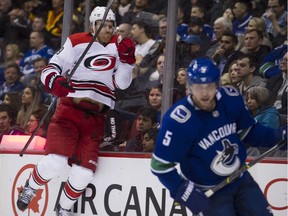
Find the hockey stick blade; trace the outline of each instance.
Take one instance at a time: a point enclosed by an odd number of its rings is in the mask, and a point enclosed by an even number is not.
[[[221,189],[232,182],[237,178],[242,175],[242,173],[246,171],[256,164],[269,155],[285,145],[287,141],[285,140],[281,140],[275,145],[271,148],[252,161],[248,164],[246,164],[239,169],[237,170],[224,180],[217,185],[211,189],[205,192],[205,194],[208,198],[212,196],[213,194]]]

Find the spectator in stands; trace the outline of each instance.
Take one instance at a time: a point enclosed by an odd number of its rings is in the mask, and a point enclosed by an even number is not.
[[[158,133],[158,128],[153,128],[144,133],[142,145],[143,145],[143,152],[153,152],[155,145],[156,140]]]
[[[272,97],[275,101],[274,105],[279,112],[280,114],[288,116],[287,115],[287,98],[288,84],[287,77],[288,71],[287,67],[288,57],[288,52],[286,52],[286,53],[282,59],[281,59],[279,67],[282,73],[278,75],[276,75],[269,79],[266,86],[267,89],[270,90]]]
[[[118,13],[119,0],[115,0],[117,1],[113,1],[113,2],[110,9],[114,12],[116,21],[116,26],[120,25],[121,24],[122,16],[121,17]]]
[[[278,47],[277,47],[267,54],[264,59],[259,70],[260,75],[268,79],[277,75],[281,75],[282,73],[279,67],[281,60],[287,52],[288,51],[287,40],[285,43]]]
[[[180,68],[179,68],[176,73],[176,82],[174,82],[173,97],[173,102],[175,102],[185,97],[187,92],[186,92],[187,74],[187,68],[182,68],[184,67]]]
[[[2,103],[5,104],[6,104],[12,107],[12,109],[16,110],[18,112],[20,110],[21,104],[21,97],[20,93],[16,92],[8,92],[4,94],[4,98]]]
[[[41,16],[45,17],[45,24],[46,22],[46,18],[48,11],[52,4],[52,0],[48,1],[38,0],[30,0],[26,1],[23,1],[23,7],[27,16],[31,23],[32,23],[34,18],[40,15]]]
[[[237,59],[241,54],[241,52],[240,51],[236,51],[236,47],[238,43],[237,35],[236,37],[235,34],[228,32],[224,32],[222,35],[220,42],[220,46],[219,47],[212,56],[211,59],[215,62],[221,73],[222,74],[226,73],[228,72],[228,68],[231,62]]]
[[[165,60],[165,56],[164,54],[160,54],[157,59],[156,63],[156,67],[155,65],[152,66],[151,64],[151,67],[145,75],[148,79],[146,82],[145,88],[151,88],[151,87],[159,84],[160,82],[161,76],[160,78],[161,73],[163,76],[164,64]],[[144,83],[143,84],[144,86]]]
[[[25,88],[22,93],[22,101],[21,99],[22,104],[17,116],[17,120],[16,123],[20,125],[21,128],[27,129],[26,127],[30,117],[32,113],[33,112],[38,109],[41,105],[41,94],[39,90],[35,87],[29,86]]]
[[[156,40],[156,41],[151,47],[148,52],[148,54],[144,57],[139,65],[134,65],[134,69],[133,74],[136,75],[141,75],[145,74],[150,71],[151,68],[155,69],[157,60],[160,55],[164,55],[165,51],[165,48],[166,44],[165,40]],[[178,59],[180,55],[176,55],[175,58]],[[176,45],[176,49],[178,52],[177,47],[177,43]],[[177,63],[177,60],[176,61]]]
[[[3,43],[5,38],[7,24],[9,23],[9,17],[8,13],[12,10],[13,7],[12,0],[0,0],[0,37],[2,41],[1,40],[1,45],[5,44]]]
[[[263,35],[263,40],[262,45],[268,46],[272,51],[273,47],[268,35],[266,31],[266,26],[265,22],[262,18],[256,17],[252,17],[249,21],[248,25],[246,29],[256,29],[261,31]]]
[[[160,127],[161,118],[161,114],[162,96],[162,86],[160,83],[160,85],[153,87],[149,90],[148,97],[148,101],[150,106],[154,108],[157,112],[158,116],[158,127]]]
[[[257,75],[258,71],[259,63],[256,57],[252,56],[248,54],[244,54],[238,58],[237,61],[237,68],[239,77],[243,80],[239,83],[239,89],[241,93],[244,97],[247,90],[255,86],[260,86],[264,87],[266,84],[266,79],[263,78]]]
[[[10,63],[14,63],[19,64],[20,62],[20,53],[19,46],[16,44],[8,44],[5,46],[4,55],[4,65],[6,65]]]
[[[34,17],[32,24],[32,31],[41,31],[45,30],[46,20],[43,16],[39,15],[38,15]]]
[[[124,23],[120,24],[117,28],[117,32],[120,36],[121,35],[122,38],[131,37],[131,32],[132,26],[128,23]]]
[[[30,117],[27,123],[26,129],[26,133],[30,135],[32,135],[36,129],[38,125],[46,113],[47,112],[47,108],[44,106],[43,106],[31,113]],[[35,135],[37,135],[45,138],[47,134],[47,130],[51,117],[46,117],[43,123],[39,128]]]
[[[122,23],[133,23],[135,20],[137,16],[140,12],[145,11],[145,10],[148,6],[149,0],[135,0],[134,4],[129,9],[124,15],[122,18]]]
[[[119,3],[118,9],[118,13],[121,17],[122,18],[125,14],[129,10],[131,6],[131,1],[133,0],[120,0]]]
[[[215,35],[215,40],[213,40],[209,47],[209,48],[206,53],[206,56],[210,58],[212,57],[216,50],[220,47],[221,43],[220,43],[222,36],[224,32],[231,32],[232,30],[232,24],[231,20],[224,17],[219,17],[214,21],[214,25],[213,27]]]
[[[231,80],[229,74],[227,73],[225,73],[221,75],[220,80],[220,84],[221,86],[225,86],[228,85],[228,87],[231,83]]]
[[[263,35],[261,31],[257,29],[247,29],[245,33],[245,37],[244,46],[241,50],[243,53],[252,55],[256,57],[260,63],[263,61],[265,56],[271,51],[269,47],[262,45],[263,41]]]
[[[234,19],[235,18],[233,12],[231,8],[226,8],[225,11],[224,11],[222,16],[230,20],[231,20],[232,23]]]
[[[1,142],[3,135],[23,135],[25,134],[23,129],[16,125],[15,124],[16,117],[17,113],[13,108],[8,105],[4,104],[0,104],[0,142]]]
[[[30,74],[34,73],[33,61],[38,58],[42,57],[48,59],[48,60],[54,55],[54,51],[51,47],[46,44],[45,38],[45,34],[44,32],[36,31],[32,31],[30,35],[30,45],[31,49],[26,52],[19,63],[21,71],[24,75],[25,76],[29,77]],[[26,77],[22,78],[26,79]]]
[[[246,91],[245,99],[246,103],[247,106],[251,114],[260,124],[273,128],[279,128],[280,124],[279,113],[277,109],[273,106],[273,102],[270,91],[267,88],[259,86],[255,86]]]
[[[251,5],[249,1],[245,0],[236,0],[233,9],[233,13],[235,17],[235,18],[233,21],[233,32],[237,37],[245,34],[245,29],[247,26],[249,21],[252,17],[251,12]]]
[[[8,14],[13,7],[12,0],[0,0],[0,49],[1,53],[3,53],[5,45],[9,42],[6,41],[6,34],[7,28],[9,24],[9,16]],[[1,59],[2,61],[2,58]]]
[[[245,98],[248,109],[254,118],[262,125],[273,128],[277,129],[280,125],[280,118],[278,110],[273,106],[273,98],[271,98],[271,94],[269,90],[267,88],[258,86],[257,87],[253,87],[249,89],[246,93],[246,94]],[[287,155],[287,150],[278,150],[271,155],[269,156],[286,157]],[[270,149],[267,147],[258,147],[258,150],[261,154]],[[286,124],[287,126],[287,121]]]
[[[123,91],[117,91],[117,96],[116,105],[115,105],[117,109],[137,113],[140,107],[143,107],[148,105],[146,96],[147,94],[147,90],[154,86],[156,86],[160,84],[163,77],[164,63],[165,58],[164,54],[162,54],[157,57],[157,62],[155,63],[151,63],[150,67],[146,73],[144,74],[139,74],[139,76],[133,79],[131,84],[128,89],[127,89]]]
[[[269,35],[269,37],[274,47],[280,46],[287,38],[287,1],[285,0],[268,0],[268,8],[266,12],[264,13],[262,17],[265,21],[267,27],[267,31]]]
[[[20,52],[24,53],[29,47],[29,35],[31,31],[30,26],[30,21],[27,16],[27,15],[24,10],[23,7],[17,6],[12,9],[9,13],[9,23],[6,28],[6,32],[5,39],[7,43],[15,43],[19,46]]]
[[[64,9],[64,0],[53,0],[52,3],[52,9],[48,11],[47,19],[46,20],[46,24],[45,28],[49,35],[49,40],[53,49],[58,50],[60,47],[62,28],[63,19]]]
[[[205,9],[204,5],[197,3],[199,4],[196,4],[192,5],[191,12],[191,17],[198,17],[202,20],[204,24],[203,25],[203,31],[208,38],[212,41],[214,38],[215,37],[213,29],[208,23],[207,25],[206,18],[206,7]]]
[[[206,34],[203,30],[204,23],[202,19],[198,17],[192,16],[191,17],[189,21],[189,25],[188,32],[189,35],[194,35],[199,36],[201,43],[201,52],[204,53],[209,49],[211,42],[211,40]],[[183,40],[188,36],[186,35],[181,39]]]
[[[27,82],[30,80],[30,82],[28,85],[34,86],[38,88],[40,90],[41,94],[42,102],[47,105],[48,105],[51,103],[52,99],[52,95],[47,93],[47,92],[45,89],[44,85],[41,81],[40,79],[42,71],[47,64],[48,64],[48,60],[45,58],[41,58],[43,57],[39,58],[38,58],[33,61],[33,65],[35,74],[31,75],[31,76]]]
[[[230,84],[235,87],[238,88],[239,83],[243,80],[242,79],[239,75],[238,70],[237,60],[234,60],[229,66],[228,71],[229,77],[231,81],[231,83]]]
[[[0,98],[1,102],[4,98],[4,93],[11,92],[21,92],[25,87],[19,80],[21,75],[19,66],[15,63],[9,63],[4,69],[4,74],[5,82],[1,85],[0,86]]]
[[[209,11],[210,19],[210,23],[213,24],[216,19],[222,16],[223,16],[231,20],[232,22],[234,18],[234,15],[232,9],[234,5],[235,1],[233,0],[217,0],[219,1],[215,1],[211,2],[211,10]],[[233,19],[230,19],[231,17],[228,18],[224,13],[225,13],[226,9],[228,9],[231,11],[227,13],[233,14]]]
[[[203,57],[204,55],[202,48],[203,44],[203,43],[198,35],[189,34],[186,38],[182,39],[182,40],[186,45],[186,46],[188,49],[188,53],[189,57],[185,60],[188,62],[184,65],[183,63],[182,66],[188,67],[192,60],[196,58]],[[185,58],[185,56],[182,57]]]
[[[160,40],[164,40],[166,39],[167,27],[167,18],[165,15],[163,18],[162,16],[159,20],[159,35],[157,39]]]
[[[203,57],[204,55],[202,47],[203,42],[202,44],[200,37],[196,35],[191,34],[186,37],[187,38],[182,39],[183,42],[182,45],[185,51],[184,53],[183,50],[180,54],[181,57],[179,59],[179,64],[181,67],[185,67],[187,68],[190,64],[192,60],[196,58]]]
[[[156,27],[152,26],[148,23],[145,23],[149,21],[148,20],[146,21],[141,20],[133,22],[132,27],[131,33],[132,37],[137,44],[136,47],[135,54],[136,60],[136,64],[140,64],[143,58],[147,55],[149,50],[155,42],[155,38],[156,38],[155,32],[151,29]]]
[[[179,68],[177,71],[176,79],[179,84],[185,86],[186,86],[187,78],[187,68]]]
[[[41,84],[40,77],[41,77],[41,73],[45,66],[47,66],[48,62],[49,61],[45,58],[39,57],[41,58],[36,58],[33,62],[33,66],[35,74],[32,75],[35,75],[31,77],[31,80],[30,85],[35,85],[33,86],[40,84]]]
[[[185,12],[185,7],[183,5],[179,5],[178,3],[177,12],[177,40],[180,40],[186,37],[188,33],[188,29],[189,27],[188,22],[189,24],[189,19],[186,19]],[[190,11],[188,12],[190,13]],[[190,14],[188,15],[190,16]]]
[[[122,147],[125,146],[125,151],[132,152],[142,152],[143,150],[143,145],[142,145],[144,133],[153,128],[157,128],[157,112],[154,108],[150,107],[146,107],[140,109],[137,115],[136,124],[136,128],[135,126],[136,131],[136,135],[132,136],[133,137],[123,144],[119,145]]]

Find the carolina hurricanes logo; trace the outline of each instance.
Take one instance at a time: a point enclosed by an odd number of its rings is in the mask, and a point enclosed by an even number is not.
[[[116,59],[115,56],[102,54],[101,55],[97,55],[88,57],[84,62],[84,66],[89,69],[95,71],[104,71],[113,69],[115,66]]]
[[[213,160],[211,164],[211,168],[213,172],[221,176],[225,176],[229,175],[239,168],[240,164],[240,160],[237,156],[239,150],[237,145],[235,144],[230,143],[229,139],[224,139],[222,142],[223,147],[223,151],[217,151],[217,154]]]

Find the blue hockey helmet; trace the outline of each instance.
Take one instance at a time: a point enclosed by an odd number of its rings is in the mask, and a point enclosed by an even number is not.
[[[220,71],[216,65],[208,58],[197,58],[192,61],[188,69],[187,74],[188,85],[195,84],[201,84],[214,83],[218,83],[220,79]]]

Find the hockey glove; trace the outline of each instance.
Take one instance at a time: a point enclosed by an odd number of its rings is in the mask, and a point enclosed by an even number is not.
[[[178,202],[184,205],[191,210],[193,214],[198,214],[208,208],[209,205],[211,201],[198,189],[197,190],[194,186],[194,183],[191,181],[185,180],[187,181],[184,181],[177,191],[176,195],[174,199]]]
[[[127,38],[122,39],[118,45],[118,48],[117,48],[119,56],[121,62],[130,64],[134,64],[136,60],[135,57],[135,44],[131,38],[129,38],[125,37]]]
[[[75,91],[69,84],[68,80],[62,76],[58,75],[55,73],[54,73],[47,76],[45,82],[45,87],[48,92],[48,93],[52,93],[54,95],[58,97],[64,97],[68,95],[70,93],[74,93]]]

